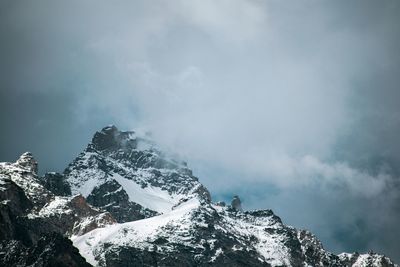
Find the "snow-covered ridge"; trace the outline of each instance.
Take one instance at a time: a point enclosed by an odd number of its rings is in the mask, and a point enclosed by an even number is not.
[[[181,204],[174,209],[167,213],[153,217],[136,221],[119,224],[111,225],[101,229],[96,229],[84,235],[71,237],[75,246],[79,249],[81,254],[93,265],[98,265],[98,261],[94,258],[103,256],[95,254],[103,249],[101,245],[105,244],[116,247],[123,246],[133,246],[145,248],[152,246],[152,242],[160,231],[162,231],[162,227],[171,224],[181,225],[182,220],[188,220],[187,217],[192,210],[198,208],[200,204],[199,199],[193,198]]]
[[[371,252],[366,254],[352,253],[343,253],[339,254],[339,258],[344,262],[346,262],[349,266],[356,267],[363,267],[376,266],[380,267],[393,266],[397,266],[399,265],[393,263],[390,258],[383,256],[385,255],[380,255],[376,253]]]
[[[212,202],[209,193],[184,163],[160,151],[154,142],[132,131],[128,132],[119,131],[115,126],[107,126],[95,134],[92,141],[66,169],[64,173],[48,173],[42,177],[37,176],[37,164],[31,153],[25,153],[14,163],[0,163],[0,211],[6,213],[17,209],[18,215],[9,218],[18,217],[36,241],[36,235],[51,232],[55,232],[70,236],[82,255],[92,264],[98,266],[129,266],[133,264],[149,266],[245,266],[370,267],[399,267],[387,257],[373,253],[366,254],[346,253],[335,255],[324,249],[321,242],[312,233],[285,225],[271,210],[243,211],[239,197],[235,196],[230,204]],[[0,266],[3,253],[0,241]],[[4,235],[4,228],[0,232]]]
[[[84,235],[72,237],[73,242],[83,256],[94,266],[106,266],[110,258],[118,257],[119,262],[124,262],[125,253],[135,255],[139,261],[149,264],[146,260],[151,255],[159,255],[160,259],[170,257],[175,260],[188,257],[194,261],[186,262],[183,266],[203,265],[212,266],[232,266],[226,262],[243,266],[307,266],[311,267],[326,266],[349,267],[399,267],[386,257],[378,254],[342,254],[337,256],[324,250],[320,242],[310,232],[297,230],[283,224],[280,219],[269,210],[244,212],[233,209],[232,206],[222,206],[203,202],[195,197],[180,204],[168,213],[137,221],[111,225],[101,229],[94,230]],[[179,261],[175,263],[180,267]]]

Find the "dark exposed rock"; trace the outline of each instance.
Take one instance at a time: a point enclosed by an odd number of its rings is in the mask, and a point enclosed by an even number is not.
[[[29,247],[26,246],[21,242],[17,240],[1,241],[0,244],[0,266],[21,266],[44,267],[55,267],[53,266],[68,267],[76,266],[83,267],[87,267],[91,266],[79,253],[78,249],[74,247],[69,239],[57,233],[51,233],[53,234],[43,235],[36,244]]]
[[[28,252],[28,257],[26,261],[26,265],[41,266],[58,266],[62,267],[73,266],[92,266],[86,262],[86,261],[79,253],[78,249],[74,247],[69,239],[62,236],[56,233],[45,235],[41,238],[39,240],[36,245],[30,248]]]
[[[297,234],[302,248],[305,259],[310,265],[318,267],[323,266],[343,266],[343,262],[340,261],[339,257],[335,255],[324,250],[322,244],[313,234],[308,231],[304,230],[299,230]]]
[[[31,201],[27,198],[23,190],[18,186],[8,177],[2,176],[0,180],[0,240],[4,240],[13,239],[17,236],[22,240],[28,243],[30,243],[28,232],[21,224],[20,218],[28,213],[32,209],[33,205]]]
[[[71,190],[69,185],[65,180],[64,176],[62,174],[54,172],[48,172],[50,173],[46,173],[41,179],[42,183],[45,187],[47,189],[53,193],[54,194],[60,196],[70,196],[71,194]]]
[[[27,250],[28,250],[26,246],[20,241],[16,240],[1,240],[0,243],[0,266],[26,266]]]
[[[24,214],[32,208],[33,206],[32,202],[27,198],[23,190],[12,181],[9,177],[0,175],[0,199],[3,200],[0,204],[9,206],[11,212],[15,214],[20,215]]]
[[[227,204],[223,201],[220,201],[216,202],[216,205],[223,207],[227,206],[225,205]]]
[[[118,222],[126,222],[133,221],[157,215],[158,213],[145,208],[133,202],[129,201],[129,198],[126,192],[120,184],[114,180],[111,180],[95,188],[87,198],[88,203],[103,210],[110,212],[113,216]]]
[[[96,132],[92,140],[92,142],[94,149],[101,151],[113,150],[122,149],[132,149],[136,148],[137,144],[136,145],[136,140],[129,138],[131,134],[134,134],[134,132],[120,132],[115,126],[111,125],[103,128],[100,132]]]

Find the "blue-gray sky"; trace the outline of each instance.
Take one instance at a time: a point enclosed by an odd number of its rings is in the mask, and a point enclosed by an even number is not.
[[[327,248],[335,252],[373,249],[399,260],[400,216],[399,177],[400,173],[400,87],[400,3],[396,1],[306,1],[217,0],[131,1],[6,1],[0,1],[0,161],[11,161],[28,149],[36,155],[42,172],[52,170],[61,171],[84,147],[96,130],[111,123],[122,129],[149,130],[162,146],[186,158],[202,182],[209,187],[215,199],[226,199],[238,192],[247,208],[272,208],[287,224],[310,229],[319,236]]]

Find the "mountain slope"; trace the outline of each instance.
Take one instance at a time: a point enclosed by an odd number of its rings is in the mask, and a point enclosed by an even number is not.
[[[42,177],[37,176],[37,164],[30,153],[25,153],[14,163],[0,163],[0,266],[30,265],[41,266],[88,266],[88,262],[96,266],[288,266],[399,267],[386,257],[378,254],[343,253],[338,256],[325,250],[320,242],[312,233],[285,225],[271,210],[243,211],[239,197],[235,196],[229,205],[212,202],[209,192],[192,173],[186,164],[163,152],[146,136],[141,136],[132,131],[126,132],[119,131],[115,126],[108,126],[95,134],[91,142],[66,169],[63,174],[49,172]],[[72,240],[80,255],[68,239]]]
[[[235,209],[231,206],[226,207],[204,202],[195,197],[184,202],[168,213],[150,218],[127,223],[111,225],[105,228],[97,229],[78,237],[73,237],[73,243],[90,263],[97,266],[344,266],[360,267],[365,266],[397,266],[386,257],[375,254],[343,254],[338,256],[324,250],[320,241],[309,232],[284,225],[280,219],[269,210],[248,211],[244,212]]]
[[[152,142],[145,137],[139,137],[133,131],[121,132],[114,126],[108,126],[95,134],[91,142],[87,147],[67,168],[64,173],[66,181],[70,186],[73,194],[79,193],[86,197],[89,203],[108,211],[120,222],[126,222],[149,217],[167,212],[185,198],[197,195],[206,199],[210,199],[207,189],[199,183],[197,178],[193,176],[191,171],[187,168],[185,163],[176,161],[158,150]]]

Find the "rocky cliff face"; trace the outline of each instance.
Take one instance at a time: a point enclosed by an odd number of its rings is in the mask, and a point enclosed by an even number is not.
[[[50,233],[42,236],[35,245],[28,247],[18,240],[4,240],[0,241],[0,266],[19,266],[52,267],[56,266],[63,267],[79,266],[86,267],[92,266],[79,254],[78,249],[74,247],[69,239],[57,233]]]
[[[97,266],[332,266],[355,267],[366,266],[387,267],[398,266],[385,256],[373,253],[365,254],[356,253],[335,255],[324,249],[321,243],[312,233],[285,225],[271,210],[243,211],[239,197],[235,196],[229,206],[224,203],[213,203],[207,189],[201,184],[184,162],[175,159],[162,151],[146,136],[141,136],[131,131],[122,133],[114,126],[108,126],[95,134],[91,142],[81,154],[68,166],[63,174],[49,173],[42,177],[37,177],[37,164],[30,153],[26,153],[15,163],[0,163],[0,266],[86,266],[90,264]]]

